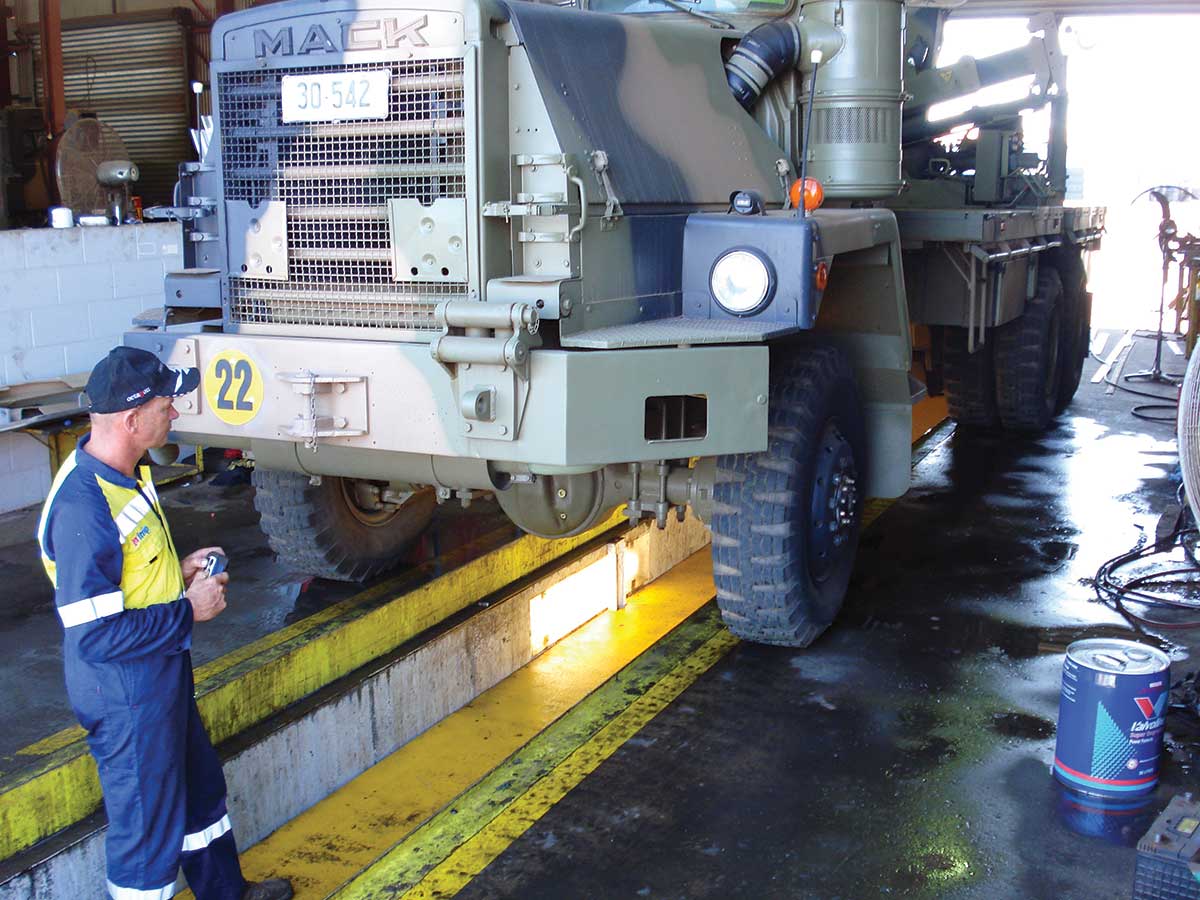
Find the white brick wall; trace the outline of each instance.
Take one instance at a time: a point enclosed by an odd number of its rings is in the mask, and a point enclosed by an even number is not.
[[[43,502],[51,482],[47,448],[33,437],[22,434],[2,434],[0,438],[0,513]]]
[[[162,305],[162,280],[166,271],[183,267],[180,227],[172,222],[142,225],[104,228],[26,229],[0,232],[0,383],[13,384],[54,378],[89,370],[107,348],[115,345],[135,314],[144,309]]]
[[[12,385],[87,372],[115,344],[129,327],[133,316],[145,309],[162,305],[162,283],[165,272],[183,267],[181,232],[176,223],[156,223],[136,226],[60,229],[31,229],[0,231],[0,384]],[[0,434],[0,513],[42,501],[49,486],[48,450],[28,435]]]

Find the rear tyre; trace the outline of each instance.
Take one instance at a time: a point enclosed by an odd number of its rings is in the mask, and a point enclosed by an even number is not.
[[[768,449],[762,453],[720,457],[714,494],[712,551],[718,604],[728,628],[739,637],[755,642],[794,647],[807,646],[830,625],[842,605],[854,564],[863,499],[861,492],[866,463],[865,429],[857,385],[847,359],[834,347],[772,351]]]
[[[1062,335],[1062,284],[1058,271],[1048,266],[1040,269],[1037,295],[1027,302],[1022,316],[994,330],[997,405],[1001,421],[1006,429],[1033,432],[1046,429],[1057,413],[1059,400]]]
[[[252,479],[255,489],[255,505],[261,516],[261,527],[282,564],[296,572],[341,581],[362,581],[395,567],[430,522],[437,501],[431,489],[417,491],[395,509],[369,510],[356,501],[353,479],[324,476],[316,486],[302,473],[254,468]]]
[[[1087,290],[1086,273],[1077,256],[1072,260],[1059,261],[1058,270],[1063,290],[1062,303],[1062,326],[1060,332],[1060,378],[1055,414],[1061,414],[1070,404],[1082,379],[1082,373],[1090,350],[1092,296]]]
[[[968,329],[960,327],[945,327],[943,331],[943,364],[945,392],[950,416],[961,425],[988,428],[995,427],[999,422],[995,391],[995,369],[992,342],[988,341],[971,353],[968,349]]]

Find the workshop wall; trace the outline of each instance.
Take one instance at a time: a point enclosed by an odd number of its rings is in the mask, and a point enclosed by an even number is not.
[[[0,513],[41,503],[47,495],[51,481],[47,448],[33,437],[23,434],[0,434]]]
[[[134,316],[148,308],[161,306],[164,272],[183,267],[181,231],[177,223],[156,223],[134,226],[0,231],[0,385],[15,385],[83,375],[118,342]],[[49,483],[49,461],[46,449],[26,435],[0,434],[0,513],[42,500]]]

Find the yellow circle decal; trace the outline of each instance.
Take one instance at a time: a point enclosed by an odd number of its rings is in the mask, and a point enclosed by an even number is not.
[[[255,418],[261,408],[263,400],[263,380],[258,368],[248,356],[236,350],[225,350],[216,354],[207,365],[203,382],[204,393],[209,406],[220,420],[231,425],[245,425]]]

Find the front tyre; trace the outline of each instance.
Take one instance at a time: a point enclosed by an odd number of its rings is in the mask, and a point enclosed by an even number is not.
[[[772,349],[767,451],[720,457],[714,495],[712,552],[718,604],[728,628],[738,637],[761,643],[795,647],[807,646],[830,625],[842,605],[853,567],[858,541],[866,460],[865,428],[858,390],[849,361],[834,347]]]
[[[325,476],[312,485],[310,477],[301,473],[255,468],[252,478],[255,489],[255,505],[261,516],[261,527],[282,565],[294,572],[341,581],[363,581],[395,567],[431,521],[437,499],[431,489],[418,490],[396,506],[364,503],[363,484],[354,479]]]

